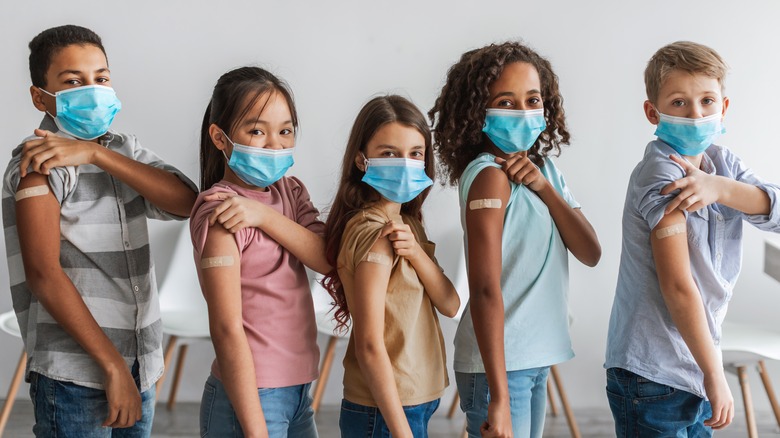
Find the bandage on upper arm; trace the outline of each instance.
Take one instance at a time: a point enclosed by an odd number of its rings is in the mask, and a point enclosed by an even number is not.
[[[202,258],[200,262],[200,268],[203,269],[233,266],[234,264],[234,258],[231,256],[218,256],[214,257],[210,257]]]
[[[501,199],[480,199],[476,200],[469,201],[469,210],[488,209],[497,209],[501,208],[502,204]]]
[[[49,193],[49,185],[39,185],[22,189],[17,191],[15,195],[15,200],[18,201],[28,198],[37,196],[41,196],[45,195]]]
[[[655,231],[656,238],[660,240],[665,238],[674,236],[680,234],[685,234],[687,231],[686,223],[680,222],[681,223],[676,223],[667,227],[662,228]]]
[[[369,251],[363,259],[363,261],[374,263],[381,265],[387,266],[391,266],[392,262],[389,256],[382,254],[378,252]]]

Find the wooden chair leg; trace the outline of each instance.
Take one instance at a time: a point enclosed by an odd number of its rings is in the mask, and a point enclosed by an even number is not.
[[[754,413],[752,403],[752,401],[746,368],[745,366],[739,366],[737,369],[737,373],[742,393],[748,431],[748,438],[757,438],[758,436]]]
[[[764,361],[763,360],[758,362],[759,373],[766,391],[776,419],[779,427],[780,425],[780,405],[779,405],[774,391],[771,382],[769,375],[766,369]]]
[[[468,438],[468,436],[467,425],[464,425],[462,436],[462,438]]]
[[[1,412],[0,413],[0,436],[2,436],[10,416],[11,411],[14,404],[16,395],[25,371],[27,358],[26,352],[24,348],[13,377],[11,381],[6,399]]]
[[[313,396],[312,408],[315,413],[317,412],[322,400],[334,357],[335,349],[338,339],[336,336],[330,336],[327,346],[325,354]]]
[[[174,350],[178,337],[174,335],[171,335],[167,346],[164,352],[164,370],[163,374],[157,382],[156,385],[156,400],[158,399],[162,389],[164,381],[168,372]]]
[[[185,343],[180,346],[175,369],[174,371],[172,384],[167,403],[167,410],[172,411],[175,405],[176,400],[176,396],[181,378],[182,370],[188,347],[188,344]]]
[[[459,395],[459,394],[456,390],[450,407],[448,411],[447,418],[449,419],[453,418],[455,412],[460,400]]]
[[[557,417],[558,411],[554,398],[554,389],[552,381],[553,379],[548,378],[547,383],[548,407],[549,405],[551,415],[554,417]]]
[[[557,388],[559,397],[570,429],[571,434],[573,438],[581,438],[580,432],[577,423],[570,406],[558,372],[557,366],[553,365],[550,369],[550,373],[553,379],[555,387]]]

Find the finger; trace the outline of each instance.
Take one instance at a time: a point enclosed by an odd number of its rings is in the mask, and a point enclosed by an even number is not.
[[[109,405],[109,410],[108,415],[106,419],[103,423],[103,427],[108,427],[115,423],[117,419],[119,412],[119,410],[114,406],[110,404]]]
[[[694,211],[690,208],[699,201],[699,198],[696,196],[690,196],[682,202],[679,209],[681,210],[688,211]]]
[[[398,230],[399,224],[397,224],[393,222],[388,222],[382,229],[380,233],[379,238],[387,237],[388,236],[392,233],[396,232]]]
[[[234,215],[224,222],[222,223],[223,227],[227,230],[231,230],[232,228],[237,226],[243,222],[241,217],[237,215]]]
[[[136,416],[135,414],[136,421],[140,421],[142,418],[143,413],[142,410],[142,403],[138,403],[136,407]]]
[[[695,169],[695,167],[685,159],[676,155],[671,155],[669,156],[672,160],[681,166],[686,172],[687,173]]]
[[[683,202],[684,198],[681,193],[680,195],[675,196],[667,205],[665,209],[665,214],[668,214],[676,210],[682,202]]]
[[[223,192],[216,192],[218,193],[214,193],[204,196],[204,201],[209,202],[214,201],[227,200],[237,195],[233,193]]]
[[[500,164],[503,166],[506,161],[504,158],[499,157],[495,157],[494,160],[495,163]]]
[[[688,178],[682,178],[672,182],[663,187],[659,194],[666,195],[676,190],[685,188],[688,184]]]
[[[37,128],[39,129],[34,129],[34,133],[33,134],[38,137],[41,137],[46,138],[48,135],[53,134],[52,132],[47,130],[41,129]]]
[[[719,425],[720,419],[721,411],[719,406],[713,406],[712,412],[712,416],[709,419],[704,422],[704,425],[712,427],[715,427],[718,423]]]

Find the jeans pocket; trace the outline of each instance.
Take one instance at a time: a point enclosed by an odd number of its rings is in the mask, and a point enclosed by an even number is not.
[[[209,436],[209,432],[216,389],[213,385],[208,382],[205,382],[200,409],[200,436],[203,438]]]
[[[476,374],[472,373],[456,373],[456,381],[457,391],[460,398],[460,407],[463,412],[466,412],[472,409],[474,405],[476,386]]]
[[[667,398],[673,395],[677,390],[670,386],[658,383],[642,377],[637,377],[636,384],[637,382],[637,398],[647,401],[658,400]]]

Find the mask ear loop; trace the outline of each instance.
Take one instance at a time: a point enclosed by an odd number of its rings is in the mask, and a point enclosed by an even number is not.
[[[361,157],[362,155],[363,160],[363,164],[364,168],[362,171],[365,173],[369,165],[369,159],[362,153],[364,152],[360,152]]]
[[[220,130],[230,144],[234,146],[235,144],[220,127]],[[228,162],[230,161],[230,158],[226,155],[225,150],[226,149],[222,149],[221,151],[227,163]]]
[[[55,103],[56,101],[56,92],[55,94],[51,93],[44,89],[40,87],[35,87],[37,88],[44,93],[50,96],[55,98]],[[56,118],[47,110],[44,112],[48,115],[53,119]]]

